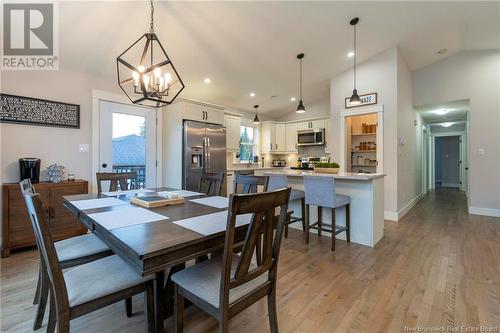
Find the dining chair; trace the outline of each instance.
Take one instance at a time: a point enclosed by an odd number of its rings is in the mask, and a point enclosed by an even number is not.
[[[203,172],[201,176],[198,188],[198,192],[204,193],[208,195],[212,192],[217,196],[220,196],[222,191],[222,186],[224,179],[224,172],[217,173],[207,172]]]
[[[305,192],[301,190],[293,189],[292,188],[290,196],[290,201],[297,200],[301,200],[301,216],[292,216],[285,226],[285,231],[284,233],[285,239],[288,235],[288,225],[300,221],[302,224],[303,233],[306,229],[305,222],[306,222],[305,213]],[[288,187],[288,178],[286,174],[269,174],[268,178],[269,177],[267,190],[270,191]]]
[[[335,188],[335,180],[333,177],[323,176],[305,176],[303,178],[305,192],[306,212],[306,244],[309,243],[309,229],[314,229],[318,231],[318,235],[321,236],[321,232],[324,231],[332,233],[331,251],[335,251],[335,243],[336,235],[345,232],[347,242],[350,242],[350,197],[346,195],[337,194]],[[345,226],[336,226],[336,208],[345,207],[346,217]],[[331,224],[322,223],[322,207],[331,209],[332,220]],[[310,217],[309,213],[311,204],[318,207],[318,220],[312,224],[309,223]]]
[[[234,193],[246,194],[251,193],[258,193],[258,186],[262,186],[265,193],[267,191],[268,181],[268,176],[241,175],[236,174],[234,181],[234,185],[233,189]]]
[[[195,265],[173,274],[171,278],[174,283],[174,318],[175,332],[183,332],[183,321],[184,299],[187,299],[219,321],[219,332],[228,332],[229,319],[267,295],[270,328],[272,333],[278,333],[278,327],[276,301],[276,292],[277,272],[281,241],[283,233],[290,193],[290,187],[276,191],[253,194],[231,194],[229,204],[223,255]],[[252,214],[247,230],[241,255],[234,254],[233,249],[237,218],[247,214]],[[261,246],[262,258],[255,266],[251,261],[257,246]],[[279,215],[276,232],[274,232],[274,225],[275,211],[279,206]],[[263,239],[262,243],[256,242],[261,234]]]
[[[57,333],[66,333],[70,331],[70,320],[79,317],[127,298],[140,293],[145,293],[145,312],[147,320],[146,332],[151,333],[155,331],[154,294],[154,279],[152,275],[143,277],[139,275],[124,261],[116,254],[74,267],[72,269],[63,271],[59,261],[57,251],[51,235],[48,222],[43,210],[40,194],[25,194],[24,196],[35,234],[35,239],[42,259],[44,272],[48,277],[48,283],[50,290],[51,304],[55,305],[50,311],[47,332],[53,333],[57,327]]]
[[[64,269],[76,266],[96,260],[113,254],[109,247],[101,241],[98,237],[93,234],[87,234],[78,236],[55,242],[54,246],[61,268]],[[37,285],[33,304],[37,304],[37,309],[33,329],[36,330],[40,328],[42,324],[48,299],[49,290],[46,273],[44,275],[44,263],[42,259],[40,250],[39,248],[40,260],[40,264]],[[20,181],[20,185],[23,196],[27,194],[35,194],[36,192],[29,179]]]
[[[98,193],[102,193],[102,182],[109,181],[109,187],[108,191],[126,190],[135,189],[137,186],[137,172],[125,172],[123,173],[96,173]]]

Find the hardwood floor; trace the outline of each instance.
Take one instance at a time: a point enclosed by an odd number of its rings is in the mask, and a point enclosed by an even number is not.
[[[405,327],[428,326],[478,326],[497,327],[493,332],[500,332],[500,219],[466,214],[466,197],[458,191],[442,189],[427,196],[398,223],[386,221],[384,237],[374,249],[338,240],[336,253],[330,252],[330,238],[311,235],[310,245],[304,245],[302,232],[290,229],[289,237],[283,243],[278,274],[278,315],[280,332],[405,332]],[[37,254],[35,250],[14,254],[1,261],[1,332],[30,332],[35,310],[32,301],[35,290],[38,265]],[[116,304],[71,322],[72,332],[144,332],[143,299],[137,296],[134,300],[135,315],[131,318],[126,317],[123,303]],[[233,319],[229,327],[231,332],[269,332],[266,301],[262,300]],[[217,323],[195,307],[190,307],[185,313],[186,332],[217,332]],[[167,321],[166,332],[173,332],[172,321]],[[41,330],[45,331],[46,319]]]

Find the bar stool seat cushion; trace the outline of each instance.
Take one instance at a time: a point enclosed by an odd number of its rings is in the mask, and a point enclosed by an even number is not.
[[[137,273],[122,259],[118,255],[113,255],[85,264],[67,269],[63,273],[68,295],[69,306],[73,307],[96,299],[140,284],[153,279],[154,275],[142,277]]]
[[[301,190],[298,190],[292,189],[290,196],[290,200],[297,200],[301,199],[305,197],[305,192]]]
[[[222,260],[222,256],[219,256],[214,259],[208,260],[187,268],[172,275],[171,280],[182,288],[202,299],[213,306],[219,309],[219,300],[221,280]],[[267,282],[268,277],[266,272],[257,278],[235,288],[230,289],[229,294],[229,303],[231,304]],[[231,270],[231,276],[233,277],[240,259],[238,255],[233,255]],[[257,266],[250,264],[250,271]]]
[[[109,247],[103,242],[94,234],[88,234],[70,238],[56,242],[55,241],[55,246],[59,261],[61,262],[85,257],[94,255],[102,252],[109,251]]]
[[[336,208],[341,207],[350,204],[350,197],[346,195],[338,194],[336,194],[336,207],[333,208]]]

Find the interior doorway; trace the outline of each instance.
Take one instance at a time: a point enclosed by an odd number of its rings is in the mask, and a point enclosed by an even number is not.
[[[435,138],[434,160],[435,166],[434,184],[435,188],[447,187],[460,188],[462,183],[460,170],[461,158],[460,148],[461,142],[461,136],[452,135],[450,136],[440,136]]]

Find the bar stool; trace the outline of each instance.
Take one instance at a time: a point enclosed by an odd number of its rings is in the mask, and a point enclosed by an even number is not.
[[[301,200],[301,217],[297,217],[292,216],[288,222],[285,227],[285,237],[289,236],[288,235],[288,225],[295,222],[302,221],[302,226],[304,233],[306,230],[305,205],[305,195],[304,191],[300,190],[292,189],[290,196],[290,201],[295,200]],[[269,177],[267,191],[273,191],[278,189],[287,188],[288,186],[287,176],[284,174],[267,174]]]
[[[309,244],[309,229],[314,229],[318,231],[318,235],[321,236],[321,231],[332,232],[332,239],[331,250],[335,252],[335,236],[340,233],[346,231],[346,241],[350,243],[350,197],[345,195],[336,194],[335,187],[335,181],[333,177],[321,176],[308,176],[304,175],[303,179],[305,191],[306,214],[306,244]],[[346,227],[338,227],[336,224],[335,209],[346,206]],[[321,211],[322,207],[331,208],[332,218],[332,224],[327,224],[321,222]],[[310,225],[309,220],[310,220],[309,213],[310,205],[318,206],[318,221]]]

